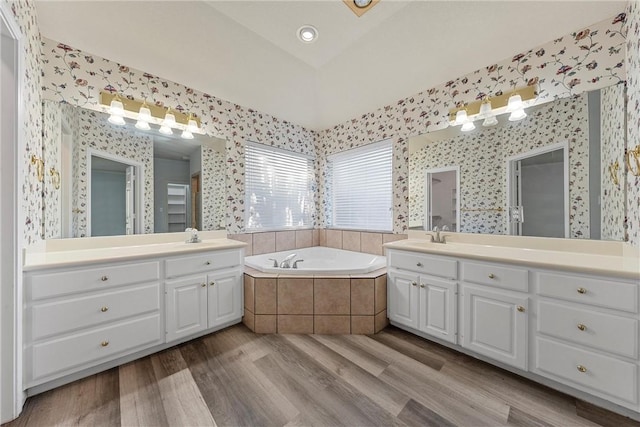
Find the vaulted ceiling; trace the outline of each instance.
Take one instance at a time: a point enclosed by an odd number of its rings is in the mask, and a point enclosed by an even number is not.
[[[359,19],[341,0],[247,1],[46,1],[36,1],[39,22],[43,36],[188,86],[238,104],[259,110],[315,130],[322,130],[498,61],[614,15],[624,9],[626,1],[430,1],[382,0]],[[296,38],[297,29],[304,24],[314,25],[320,31],[317,41],[306,45]]]

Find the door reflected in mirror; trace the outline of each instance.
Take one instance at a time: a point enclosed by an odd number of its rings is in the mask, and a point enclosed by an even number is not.
[[[426,203],[425,208],[426,230],[432,230],[436,227],[441,230],[446,229],[453,231],[458,231],[459,215],[459,188],[458,184],[459,180],[459,168],[458,166],[433,169],[429,169],[425,171],[425,199]]]

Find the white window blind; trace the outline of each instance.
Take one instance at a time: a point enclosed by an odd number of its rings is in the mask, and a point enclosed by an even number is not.
[[[330,170],[332,177],[332,227],[364,230],[387,231],[392,231],[392,140],[386,140],[345,152],[335,154],[328,157]]]
[[[313,160],[309,156],[254,143],[247,143],[245,147],[245,229],[250,230],[262,229],[267,230],[300,227],[308,227],[312,225],[311,220],[314,202],[311,185],[313,174]]]

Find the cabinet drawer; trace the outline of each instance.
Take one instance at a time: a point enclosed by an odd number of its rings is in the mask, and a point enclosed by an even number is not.
[[[592,310],[568,307],[548,302],[540,302],[538,313],[538,332],[542,333],[609,352],[632,358],[637,358],[638,320],[629,318],[595,312]]]
[[[145,262],[132,264],[111,265],[95,268],[75,270],[56,273],[34,274],[28,276],[29,294],[32,300],[36,300],[75,293],[99,290],[123,285],[144,282],[158,281],[160,276],[159,262]]]
[[[38,340],[45,337],[78,329],[90,327],[158,310],[160,309],[160,292],[158,283],[133,287],[76,298],[71,298],[50,302],[35,304],[27,310],[31,325],[31,340]]]
[[[97,364],[104,359],[123,355],[161,342],[161,335],[160,314],[155,314],[144,318],[132,320],[101,328],[96,328],[63,338],[33,345],[29,350],[31,354],[30,375],[28,379],[28,386],[35,385],[38,381],[56,373],[84,369],[93,364]]]
[[[187,275],[219,269],[237,266],[242,264],[241,251],[237,250],[228,251],[210,252],[204,254],[170,259],[166,261],[166,276],[169,278]]]
[[[457,279],[457,261],[455,260],[425,255],[416,253],[408,252],[389,251],[388,255],[389,259],[389,266],[395,268],[452,279]]]
[[[610,357],[575,348],[564,344],[537,337],[536,368],[557,381],[571,385],[576,384],[588,389],[589,394],[604,394],[621,399],[627,402],[637,403],[637,365]],[[581,372],[580,368],[584,368],[584,372]]]
[[[623,310],[630,312],[637,313],[638,309],[638,286],[634,284],[594,279],[546,272],[537,274],[538,294],[597,306]]]
[[[479,284],[497,287],[519,291],[528,292],[528,270],[522,268],[508,267],[500,265],[484,263],[461,262],[461,279],[466,282]]]

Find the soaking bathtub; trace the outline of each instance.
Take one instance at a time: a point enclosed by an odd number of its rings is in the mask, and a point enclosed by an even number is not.
[[[245,257],[245,266],[267,273],[285,273],[289,275],[312,275],[316,274],[341,275],[368,273],[386,267],[386,257],[363,253],[325,247],[310,247],[305,248],[271,253]],[[297,254],[290,262],[291,267],[296,260],[304,260],[303,262],[299,262],[296,269],[275,267],[273,259],[277,260],[278,265],[290,254]]]

